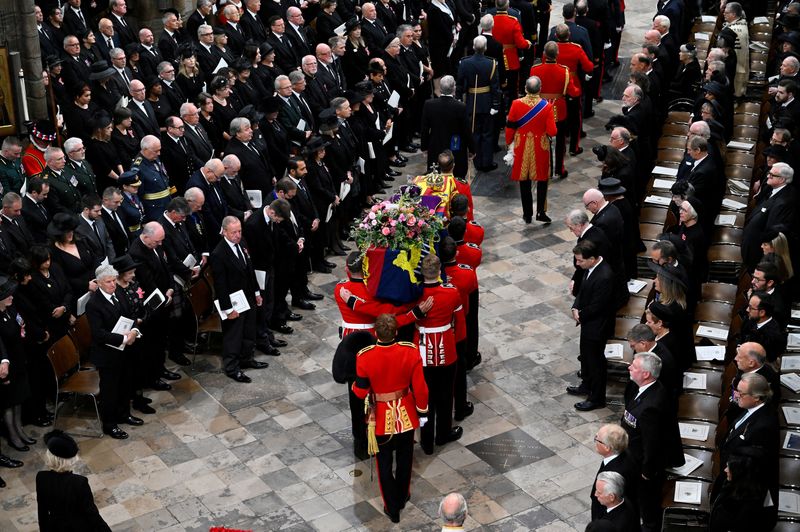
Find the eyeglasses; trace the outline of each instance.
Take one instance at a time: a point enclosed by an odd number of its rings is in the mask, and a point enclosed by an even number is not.
[[[207,33],[203,33],[198,36],[202,37],[209,36],[213,35],[213,32],[209,32]]]
[[[737,389],[734,389],[734,393],[735,395],[744,396],[753,396],[753,394],[748,392],[743,392]]]
[[[769,172],[768,175],[769,177],[782,178],[782,176],[781,174],[777,174],[772,172]]]
[[[593,200],[591,201],[586,203],[583,205],[587,208],[589,208],[589,206],[597,202],[595,201],[597,200]]]
[[[182,125],[180,126],[169,126],[173,129],[184,130],[185,128],[186,127]]]
[[[76,148],[72,150],[70,150],[70,153],[80,152],[81,151],[85,151],[85,147],[81,146],[83,147]]]
[[[604,441],[600,440],[596,435],[594,438],[594,442],[602,445],[607,446],[607,445]]]

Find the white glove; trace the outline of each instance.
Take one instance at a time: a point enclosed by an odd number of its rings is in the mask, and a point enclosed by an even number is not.
[[[604,50],[610,49],[612,46],[611,42],[606,42],[604,45]]]
[[[428,417],[426,416],[420,416],[419,419],[420,428],[424,427],[428,420]]]
[[[503,158],[504,163],[508,166],[511,167],[513,166],[514,158],[514,143],[512,142],[508,147],[508,151],[507,153]]]
[[[585,79],[587,82],[591,80],[592,78],[592,76],[588,74],[586,74],[585,77]]]
[[[498,110],[496,109],[491,109],[489,114],[492,116],[496,115],[498,112]]]
[[[129,103],[129,98],[125,96],[121,96],[117,106],[118,108],[123,107],[127,107]]]

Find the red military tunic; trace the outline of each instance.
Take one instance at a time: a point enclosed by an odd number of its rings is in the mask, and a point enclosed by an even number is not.
[[[342,317],[340,337],[343,338],[349,334],[358,330],[366,330],[375,336],[374,327],[375,319],[381,314],[387,313],[396,315],[397,324],[399,328],[415,321],[418,317],[414,314],[415,304],[400,306],[378,301],[370,296],[363,281],[360,278],[339,282],[334,291],[334,296]],[[354,295],[347,301],[343,300],[339,292],[342,287],[346,288]]]
[[[465,333],[465,316],[459,292],[454,286],[426,283],[422,295],[423,300],[430,296],[434,298],[433,308],[426,314],[425,318],[418,320],[414,339],[419,348],[419,354],[422,358],[422,366],[446,366],[457,362],[456,338],[463,338]]]
[[[24,150],[21,156],[21,165],[27,177],[32,177],[41,173],[44,169],[46,165],[44,158],[44,153],[35,146],[32,141]]]
[[[465,264],[469,266],[474,270],[481,264],[482,258],[482,249],[478,245],[461,240],[457,242],[456,262],[460,264]]]
[[[473,208],[473,197],[471,192],[471,188],[464,178],[455,177],[455,183],[458,194],[462,194],[466,196],[468,201],[468,208],[466,218],[467,221],[471,221],[474,219]]]
[[[517,19],[507,14],[507,12],[498,12],[494,16],[494,27],[492,31],[492,35],[499,43],[503,45],[504,61],[506,70],[518,70],[521,68],[517,49],[528,49],[532,44],[524,38],[521,25]]]
[[[478,280],[475,270],[466,264],[460,264],[454,262],[445,264],[445,272],[448,278],[448,283],[454,285],[459,293],[465,317],[469,314],[470,308],[470,295],[476,290],[478,290]],[[464,332],[464,337],[455,337],[458,343],[466,338],[466,326]]]
[[[428,388],[423,374],[421,360],[416,346],[408,342],[401,342],[386,344],[380,343],[364,348],[358,354],[356,360],[356,379],[352,387],[353,393],[362,400],[371,392],[375,401],[375,417],[376,421],[375,434],[379,436],[397,434],[414,430],[420,426],[418,413],[423,414],[428,411]]]
[[[580,85],[575,78],[570,75],[570,71],[567,66],[545,60],[545,62],[532,67],[530,71],[530,76],[536,76],[540,78],[541,84],[540,97],[546,99],[553,107],[554,115],[556,122],[566,120],[567,116],[567,106],[565,96],[578,97],[581,93],[581,89]]]
[[[581,80],[578,74],[592,74],[594,67],[594,63],[590,60],[581,46],[575,43],[569,42],[557,42],[559,50],[557,60],[558,64],[565,66],[569,69],[572,79],[578,91],[578,95],[582,95],[582,89]],[[543,88],[541,92],[545,92]]]
[[[557,130],[554,114],[549,103],[545,102],[536,115],[524,124],[517,123],[530,111],[540,103],[541,99],[538,95],[528,95],[513,101],[508,115],[505,136],[507,145],[514,143],[514,159],[511,179],[515,181],[533,180],[540,181],[547,181],[550,177],[550,137],[556,136]]]
[[[466,229],[464,237],[464,241],[467,243],[471,243],[479,246],[483,243],[485,233],[483,227],[478,223],[474,221],[469,221],[466,225]]]

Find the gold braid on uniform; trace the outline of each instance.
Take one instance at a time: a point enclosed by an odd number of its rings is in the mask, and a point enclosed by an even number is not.
[[[373,456],[377,454],[379,450],[376,435],[376,427],[375,406],[371,405],[369,394],[365,399],[365,412],[368,416],[367,445],[367,451],[370,456]]]
[[[520,180],[531,180],[533,175],[535,179],[536,165],[536,149],[534,145],[532,133],[527,133],[525,138],[522,161],[520,172]],[[537,95],[528,94],[520,99],[527,105],[531,107],[535,106],[542,99]],[[515,134],[515,146],[520,146],[519,141],[520,133]]]

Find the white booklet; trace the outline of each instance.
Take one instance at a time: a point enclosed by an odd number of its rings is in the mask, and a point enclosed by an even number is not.
[[[162,292],[157,288],[145,299],[143,303],[144,307],[151,312],[159,308],[166,300],[166,298]]]
[[[254,208],[257,209],[262,207],[262,192],[259,190],[245,190],[249,200]]]
[[[695,32],[694,37],[696,42],[697,41],[708,41],[709,39],[709,35],[705,33],[699,32]]]
[[[650,195],[645,198],[645,203],[657,205],[662,206],[669,206],[671,202],[671,199],[666,197],[660,196]]]
[[[357,165],[359,169],[359,170],[363,175],[365,172],[365,162],[363,158],[361,157],[359,157],[357,161]]]
[[[792,309],[791,312],[791,318],[794,319],[800,319],[800,309]]]
[[[111,332],[117,334],[124,335],[131,331],[134,321],[130,319],[123,316],[120,317],[113,328]],[[125,347],[124,340],[123,343],[118,346],[109,344],[105,344],[109,347],[122,351]]]
[[[767,17],[763,16],[758,16],[760,17],[755,17],[752,22],[752,24],[767,24],[769,23],[769,19]]]
[[[657,189],[666,190],[671,190],[671,188],[675,182],[675,180],[661,179],[654,179],[653,187]]]
[[[730,226],[734,224],[736,220],[736,215],[729,215],[721,214],[716,217],[715,221],[715,225],[720,226]]]
[[[742,192],[749,192],[750,187],[749,183],[742,180],[729,179],[728,184],[733,188],[738,190]]]
[[[400,96],[398,92],[394,90],[393,90],[387,102],[389,106],[394,107],[392,108],[397,108],[400,100]]]
[[[84,314],[86,306],[93,292],[87,292],[77,300],[77,304],[76,315],[79,316]]]
[[[800,424],[800,407],[784,405],[780,408],[782,408],[787,423],[792,425],[796,425]]]
[[[800,492],[785,490],[779,490],[779,511],[793,514],[800,515]]]
[[[744,203],[743,203],[726,198],[722,200],[722,205],[727,208],[735,210],[742,210],[748,206]]]
[[[687,476],[701,466],[703,463],[701,460],[691,455],[684,453],[685,462],[682,466],[674,468],[673,467],[666,470],[680,476]]]
[[[724,360],[726,350],[724,346],[696,346],[695,349],[698,362],[699,361],[711,361],[715,360],[720,361]]]
[[[346,182],[341,182],[340,187],[339,194],[340,200],[344,200],[347,196],[349,193],[351,189],[351,185],[350,184]]]
[[[222,58],[220,58],[217,64],[212,73],[216,74],[219,70],[228,66],[228,63]]]
[[[305,131],[306,125],[306,123],[304,119],[300,119],[295,127],[297,129],[301,131]]]
[[[724,328],[707,326],[703,325],[704,326],[699,326],[697,331],[696,336],[701,337],[718,340],[727,340],[729,332],[728,329]]]
[[[677,177],[678,169],[676,168],[659,166],[655,166],[652,172],[653,174],[662,175],[673,177]]]
[[[793,356],[785,356],[781,357],[781,370],[784,371],[800,370],[800,356],[795,355]]]
[[[607,344],[604,351],[605,357],[607,359],[623,359],[623,348],[622,344]]]
[[[344,23],[339,26],[338,26],[333,30],[336,35],[341,37],[342,36],[343,36],[346,30],[346,26],[345,23]]]
[[[382,144],[387,144],[392,138],[393,134],[393,130],[395,126],[394,122],[393,122],[390,128],[386,133],[383,140]],[[371,152],[371,156],[373,155]]]
[[[191,269],[192,268],[197,264],[197,260],[193,254],[189,253],[184,259],[182,262],[186,267]]]
[[[265,290],[267,272],[263,270],[259,270],[255,269],[255,274],[258,286],[261,291]]]
[[[794,393],[800,392],[800,376],[796,373],[786,373],[780,375],[780,380],[781,384],[789,389]]]
[[[372,160],[376,159],[376,156],[372,142],[367,142],[368,154],[369,158]]]
[[[795,348],[800,347],[800,334],[796,333],[791,333],[788,335],[787,342],[787,347],[791,348]]]
[[[214,300],[214,304],[216,309],[220,315],[221,319],[224,320],[228,319],[228,314],[235,311],[241,314],[242,313],[251,309],[243,290],[240,290],[230,294],[229,298],[231,303],[231,308],[224,310],[220,308],[220,304],[218,299]]]
[[[683,379],[683,388],[686,389],[701,390],[705,390],[707,386],[707,375],[704,373],[684,372]]]
[[[715,23],[717,20],[717,16],[705,15],[701,17],[701,21],[704,23]]]
[[[710,425],[705,425],[679,422],[679,429],[681,438],[700,441],[704,441],[708,439]]]
[[[754,147],[754,143],[743,142],[739,141],[730,141],[727,145],[728,148],[745,150],[746,151],[750,151]]]
[[[699,482],[676,481],[675,486],[675,490],[674,501],[677,503],[691,504],[698,505],[701,503],[702,495],[702,490],[703,484]]]
[[[796,451],[800,451],[800,433],[797,432],[787,431],[783,444],[783,448],[789,450]]]
[[[329,222],[332,217],[335,206],[332,202],[328,207],[325,219],[326,223]]]
[[[627,285],[629,293],[634,294],[640,292],[647,284],[646,282],[636,279],[632,279],[628,281]]]

